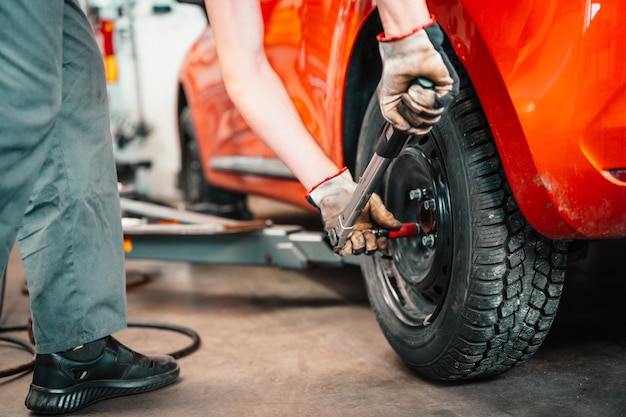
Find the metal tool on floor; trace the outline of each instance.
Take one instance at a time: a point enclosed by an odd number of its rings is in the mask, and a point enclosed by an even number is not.
[[[150,259],[200,263],[274,266],[287,269],[305,269],[313,265],[318,265],[338,267],[348,264],[359,264],[356,256],[342,257],[336,254],[329,245],[323,233],[308,231],[298,225],[277,225],[267,220],[242,221],[182,210],[153,203],[122,198],[121,204],[124,215],[123,224],[125,253],[128,259]]]

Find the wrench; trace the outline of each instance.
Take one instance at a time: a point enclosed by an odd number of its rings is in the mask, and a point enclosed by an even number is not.
[[[339,251],[344,246],[353,230],[355,224],[372,194],[379,184],[384,174],[394,158],[398,156],[410,136],[407,132],[395,129],[389,123],[380,135],[374,153],[358,183],[354,192],[338,219],[336,226],[328,231],[329,240],[335,251]],[[427,89],[434,89],[434,82],[424,78],[419,78],[414,82]],[[390,237],[404,237],[409,235],[403,234],[399,236],[391,233]],[[379,229],[378,234],[382,233]],[[417,228],[414,233],[417,234]]]

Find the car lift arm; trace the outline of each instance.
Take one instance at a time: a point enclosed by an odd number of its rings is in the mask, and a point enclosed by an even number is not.
[[[123,218],[124,246],[127,259],[151,259],[199,263],[273,266],[288,269],[305,269],[314,265],[338,267],[348,264],[358,265],[358,256],[342,257],[334,253],[323,233],[307,231],[302,226],[292,225],[276,225],[264,220],[240,221],[171,208],[121,197],[122,210],[126,215],[140,216]],[[170,222],[169,224],[157,223],[151,224],[146,222],[147,218]]]

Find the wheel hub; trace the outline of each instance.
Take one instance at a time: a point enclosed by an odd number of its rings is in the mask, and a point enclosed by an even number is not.
[[[415,222],[419,224],[420,233],[416,237],[397,239],[390,242],[390,256],[382,256],[378,265],[387,303],[401,321],[413,326],[420,326],[429,324],[439,311],[444,301],[448,286],[452,255],[451,244],[451,214],[449,196],[443,168],[440,163],[439,150],[432,140],[407,145],[391,166],[387,174],[385,200],[387,206],[401,222]]]

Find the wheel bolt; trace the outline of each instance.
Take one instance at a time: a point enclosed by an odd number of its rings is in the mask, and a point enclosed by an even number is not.
[[[436,210],[436,203],[434,199],[430,199],[424,202],[424,208],[425,210],[434,211]]]
[[[429,192],[427,189],[423,188],[424,189],[415,189],[410,191],[409,194],[409,198],[412,200],[416,200],[420,201],[429,197]]]
[[[423,246],[431,248],[434,247],[435,243],[435,236],[432,234],[427,234],[422,237],[422,242]]]

